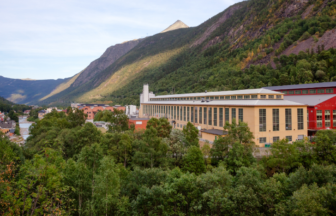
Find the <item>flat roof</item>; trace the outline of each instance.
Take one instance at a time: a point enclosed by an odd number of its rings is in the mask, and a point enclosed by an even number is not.
[[[302,95],[288,96],[284,96],[284,99],[290,101],[291,101],[303,104],[310,106],[314,106],[319,104],[332,98],[336,96],[336,94],[327,94],[323,95]]]
[[[208,106],[212,105],[227,106],[302,106],[306,105],[298,102],[297,102],[286,100],[276,100],[267,99],[263,100],[217,100],[206,102],[188,100],[190,101],[149,101],[141,104],[151,104],[156,105],[154,104],[163,105],[187,105]]]
[[[181,97],[199,97],[214,96],[233,95],[239,95],[258,94],[271,94],[280,95],[284,93],[282,93],[260,88],[261,89],[250,89],[240,90],[224,91],[214,92],[210,92],[204,93],[206,92],[196,93],[177,94],[171,95],[161,95],[153,97],[154,98],[162,98]]]
[[[129,120],[136,120],[134,121],[139,120],[151,120],[148,118],[129,118]]]
[[[227,131],[216,129],[210,129],[208,130],[202,130],[201,133],[204,133],[202,132],[216,135],[226,135],[229,133]]]
[[[284,90],[299,89],[316,88],[336,87],[336,82],[324,82],[320,83],[316,83],[304,84],[291,85],[275,86],[263,87],[264,89],[273,90]]]

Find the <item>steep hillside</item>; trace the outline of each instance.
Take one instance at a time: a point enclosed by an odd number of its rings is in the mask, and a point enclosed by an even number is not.
[[[71,78],[54,80],[43,80],[21,79],[11,79],[0,76],[0,95],[6,98],[11,101],[18,103],[24,103],[33,104],[37,103],[44,104],[44,100],[48,99],[48,98],[65,90],[71,86],[80,86],[86,83],[96,74],[100,72],[105,69],[138,44],[142,39],[137,40],[129,41],[109,47],[103,54],[102,56],[89,64],[89,66],[82,71]]]
[[[106,101],[123,104],[138,104],[143,83],[149,83],[151,91],[157,94],[182,93],[187,92],[254,88],[272,85],[303,83],[336,80],[335,70],[336,66],[335,45],[330,39],[334,39],[335,29],[336,1],[280,0],[250,0],[234,5],[195,28],[180,29],[159,34],[146,38],[126,54],[102,71],[94,76],[85,85],[73,86],[43,102],[50,103],[68,103],[72,101],[85,102]]]
[[[97,59],[90,63],[88,67],[84,69],[78,77],[73,83],[72,85],[73,87],[77,87],[88,82],[88,81],[98,73],[102,71],[112,64],[122,56],[124,55],[132,49],[140,42],[143,40],[141,39],[136,39],[138,40],[129,41],[109,47],[103,54],[100,58]]]

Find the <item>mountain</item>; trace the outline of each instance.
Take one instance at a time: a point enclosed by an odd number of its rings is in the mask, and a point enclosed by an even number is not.
[[[188,28],[190,27],[186,25],[186,24],[179,20],[177,20],[177,21],[161,32],[162,33],[164,33],[170,31],[179,29],[184,28]]]
[[[94,76],[98,73],[105,69],[110,65],[112,64],[118,59],[132,49],[139,43],[143,40],[142,39],[138,39],[136,40],[123,42],[122,44],[117,44],[108,48],[103,54],[100,58],[97,59],[90,63],[88,67],[83,70],[78,77],[73,83],[72,85],[75,87],[79,86],[86,83]]]
[[[110,64],[97,61],[85,75],[81,72],[78,77],[74,77],[47,97],[40,100],[39,104],[68,105],[71,101],[94,103],[123,104],[139,104],[139,95],[142,90],[143,83],[148,83],[151,91],[158,95],[174,93],[182,93],[241,89],[256,88],[267,86],[329,81],[336,80],[336,20],[336,1],[328,1],[288,0],[284,1],[272,0],[250,0],[235,4],[196,27],[180,28],[173,31],[166,31],[143,39],[127,52]]]
[[[72,77],[66,79],[50,80],[33,80],[28,78],[26,79],[13,79],[7,78],[0,76],[0,95],[15,103],[20,103],[35,104],[40,103],[44,104],[43,101],[48,98],[63,91],[71,86],[71,85],[75,87],[84,84],[90,80],[95,74],[100,72],[113,63],[122,56],[137,45],[143,39],[136,39],[138,40],[129,41],[109,47],[103,54],[100,58],[97,59],[92,62],[83,70],[79,73]]]
[[[6,78],[0,75],[0,96],[1,96],[12,102],[21,104],[28,103],[33,104],[38,102],[38,100],[46,95],[62,83],[68,80],[69,78],[65,79],[49,80],[28,80],[14,79]]]

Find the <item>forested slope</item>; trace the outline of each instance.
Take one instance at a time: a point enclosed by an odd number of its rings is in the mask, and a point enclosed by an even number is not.
[[[221,13],[213,17],[197,27],[177,30],[159,34],[146,38],[129,52],[101,72],[95,75],[87,84],[76,87],[73,86],[43,102],[69,103],[70,101],[89,102],[106,102],[116,104],[139,104],[139,96],[141,92],[143,83],[149,83],[150,90],[157,94],[183,93],[188,92],[225,90],[249,88],[256,88],[271,85],[293,84],[336,80],[335,68],[336,64],[335,55],[336,41],[335,23],[336,1],[274,0],[250,0],[233,5]]]

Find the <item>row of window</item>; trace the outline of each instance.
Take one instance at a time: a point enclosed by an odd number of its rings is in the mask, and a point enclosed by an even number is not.
[[[184,100],[182,101],[189,100],[228,100],[253,99],[258,99],[258,95],[234,95],[230,96],[217,96],[199,97],[192,97],[174,98],[152,98],[149,100],[154,101],[175,101]],[[282,99],[282,96],[280,95],[260,95],[260,99]]]
[[[325,127],[331,127],[331,112],[330,110],[326,110],[325,109],[324,114]],[[323,127],[322,122],[322,117],[323,119],[322,115],[323,111],[321,110],[317,110],[316,113],[316,117],[317,123],[316,127],[318,128],[322,128]],[[333,127],[336,127],[336,110],[333,110]]]
[[[266,130],[266,109],[259,109],[259,131],[261,132],[265,132]],[[279,109],[272,109],[272,119],[273,131],[278,131],[280,130],[279,117]],[[285,109],[285,129],[288,130],[292,130],[292,109],[288,108],[289,109]],[[303,114],[303,110],[302,108],[298,108],[297,111],[297,116],[298,130],[303,130],[304,128]]]
[[[266,137],[260,137],[259,139],[259,143],[266,143],[266,139],[267,141]],[[276,136],[272,138],[272,141],[275,142],[280,140],[280,137],[278,136]],[[292,136],[286,136],[286,138],[290,143],[292,140]]]
[[[223,127],[224,122],[229,121],[230,115],[230,108],[223,108],[201,107],[174,106],[150,105],[144,105],[144,109],[143,114],[148,115],[146,116],[165,117],[171,119],[195,123],[204,124]],[[238,108],[238,121],[244,121],[244,115],[243,108]],[[237,108],[231,108],[231,120],[237,119]]]
[[[301,90],[295,90],[285,91],[281,91],[285,94],[290,94],[288,95],[295,94],[314,94],[319,93],[317,94],[326,93],[334,93],[334,89],[332,88],[328,88],[330,89],[319,89],[315,90],[317,89]]]

